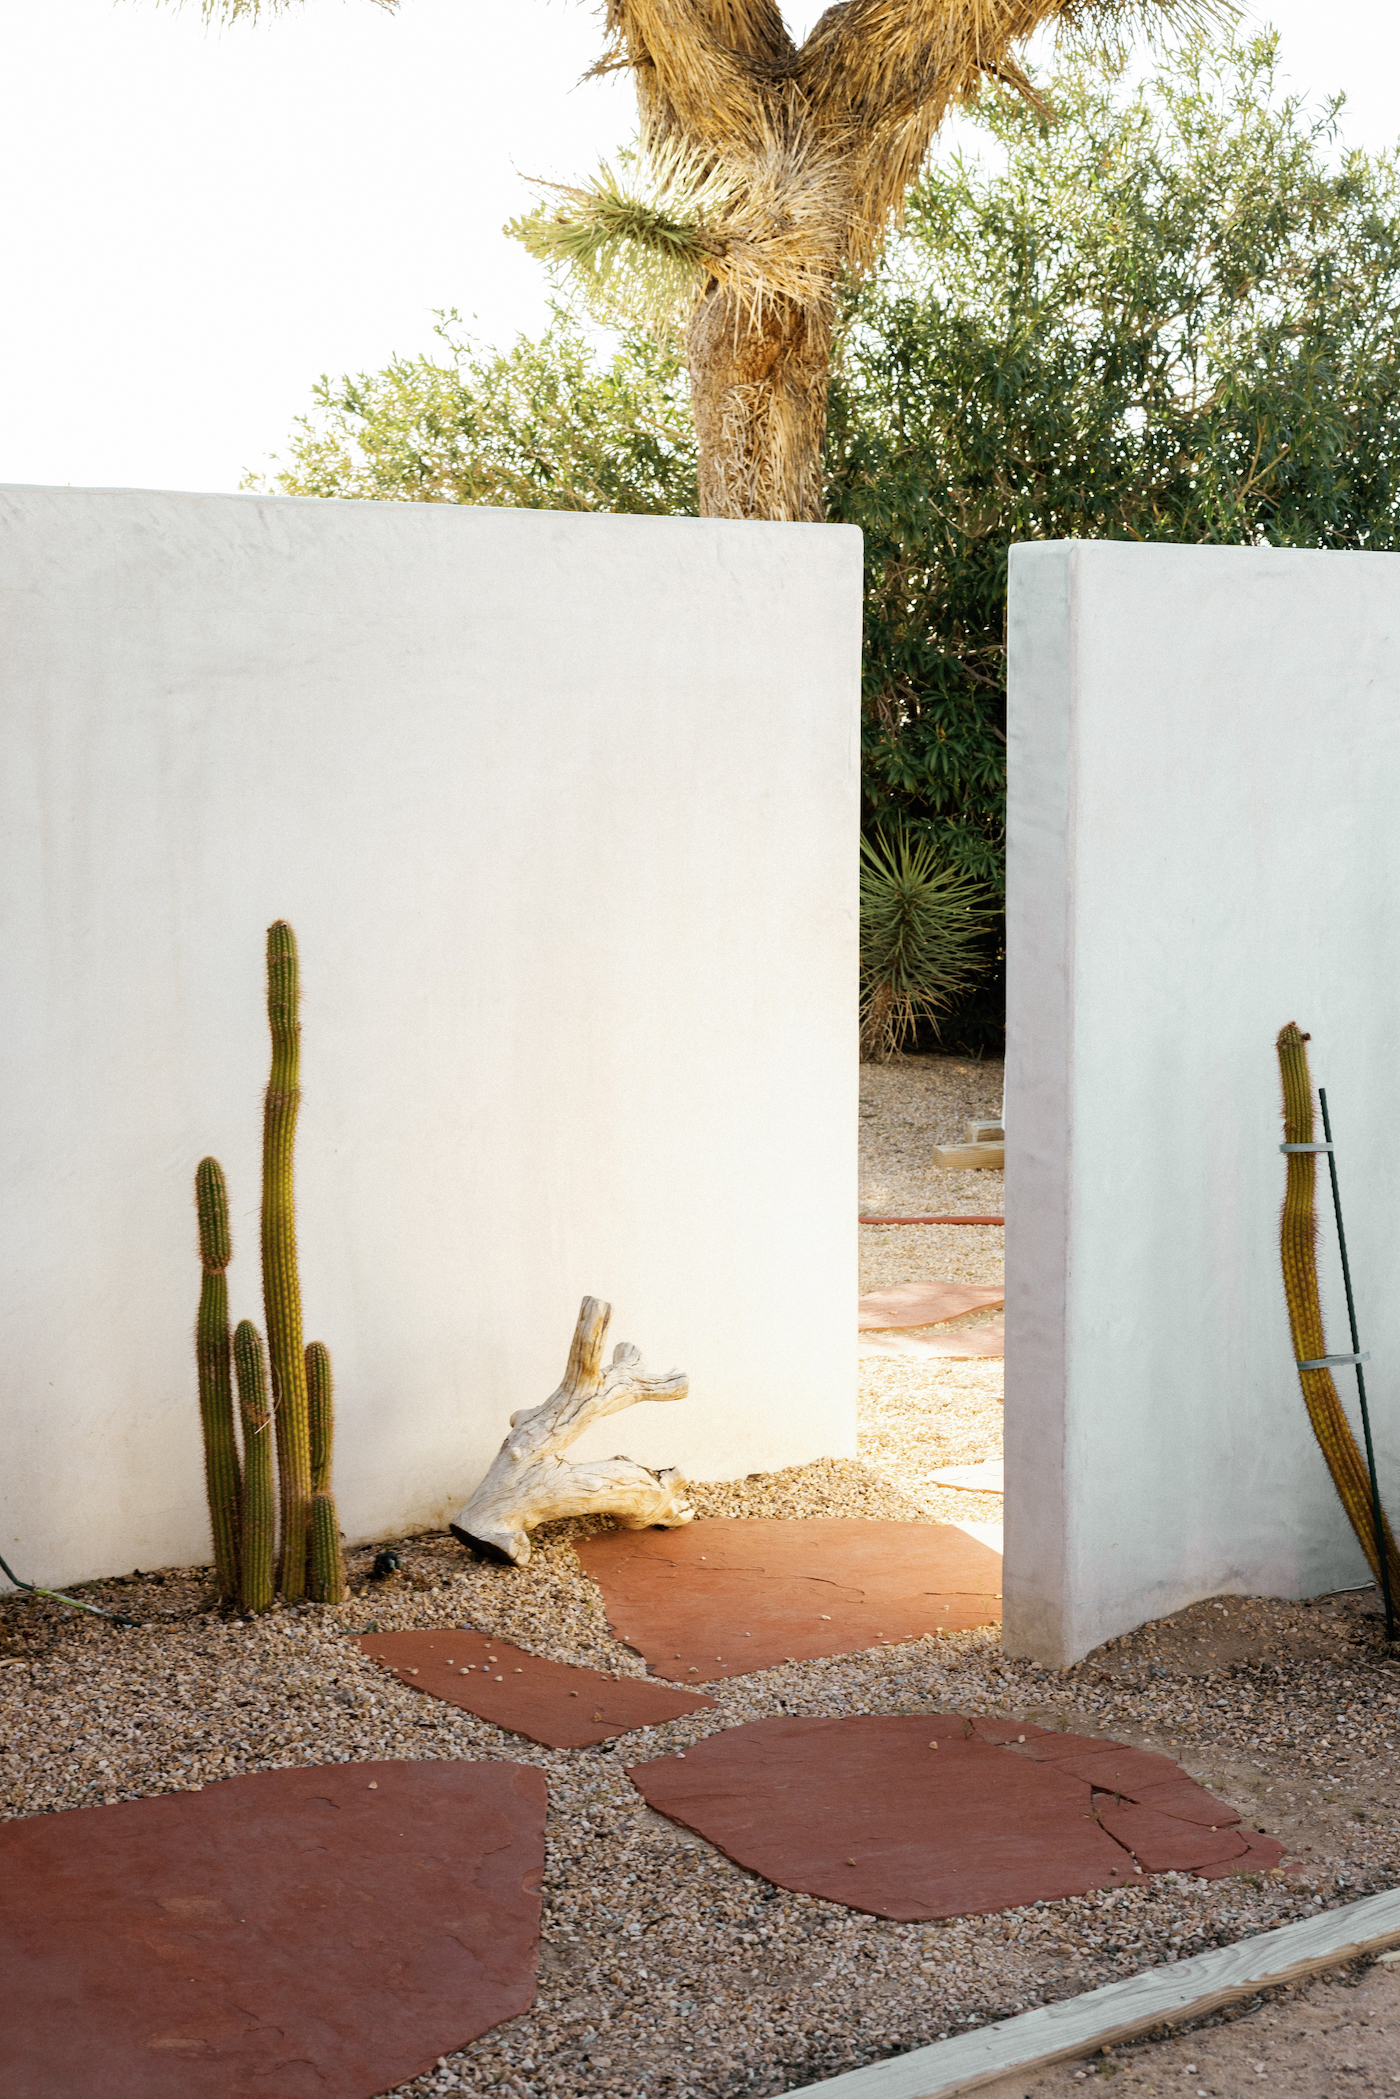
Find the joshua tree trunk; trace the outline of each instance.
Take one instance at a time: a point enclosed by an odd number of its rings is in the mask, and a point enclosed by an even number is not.
[[[798,47],[784,24],[779,0],[603,0],[610,43],[593,72],[628,71],[634,80],[646,154],[670,156],[665,197],[639,201],[623,193],[607,169],[590,191],[566,188],[572,207],[514,227],[536,255],[578,266],[595,290],[628,245],[650,256],[670,285],[665,303],[673,318],[683,281],[699,460],[701,515],[814,522],[822,517],[821,462],[834,292],[843,276],[858,278],[872,267],[949,109],[972,101],[989,80],[1020,94],[1045,117],[1049,114],[1011,53],[1048,22],[1093,35],[1133,19],[1205,19],[1234,10],[1213,0],[835,0]],[[210,20],[278,12],[292,0],[200,0]]]
[[[770,298],[756,315],[741,297],[712,281],[690,320],[686,343],[697,442],[700,515],[709,517],[814,522],[823,519],[822,463],[831,336],[830,308],[803,306],[788,298]]]

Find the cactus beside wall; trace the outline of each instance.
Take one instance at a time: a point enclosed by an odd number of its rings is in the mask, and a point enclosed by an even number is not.
[[[261,1239],[265,1317],[276,1425],[281,1523],[280,1587],[287,1601],[299,1601],[306,1593],[312,1483],[307,1390],[296,1239],[293,1168],[296,1125],[300,1101],[299,1074],[300,1041],[298,955],[292,927],[279,920],[267,934],[267,997],[272,1046],[271,1074],[265,1094]]]
[[[219,1161],[207,1156],[196,1169],[195,1191],[202,1278],[196,1329],[196,1351],[207,1493],[214,1547],[216,1580],[220,1601],[232,1601],[238,1592],[241,1477],[233,1415],[227,1280],[226,1271],[232,1254],[226,1186]]]
[[[235,1332],[233,1350],[243,1434],[244,1466],[239,1603],[246,1615],[258,1614],[271,1609],[275,1587],[276,1505],[273,1459],[273,1434],[265,1352],[261,1336],[251,1322],[243,1319]]]
[[[1316,1267],[1315,1152],[1287,1153],[1287,1179],[1280,1234],[1283,1276],[1295,1361],[1313,1361],[1327,1354]],[[1339,1496],[1376,1579],[1381,1579],[1371,1487],[1366,1461],[1353,1435],[1328,1368],[1298,1371],[1308,1415]],[[1283,1094],[1285,1144],[1310,1144],[1315,1141],[1313,1098],[1306,1046],[1309,1038],[1292,1022],[1279,1031],[1277,1047]],[[1400,1595],[1400,1558],[1388,1523],[1381,1518],[1392,1594]]]
[[[294,1145],[299,1101],[299,997],[297,948],[291,926],[279,920],[267,934],[267,1003],[272,1045],[271,1070],[263,1107],[262,1265],[267,1347],[251,1321],[241,1321],[230,1345],[226,1270],[232,1254],[223,1170],[213,1158],[202,1160],[195,1177],[203,1281],[197,1327],[197,1355],[209,1501],[220,1599],[253,1613],[270,1609],[278,1585],[287,1601],[300,1601],[310,1588],[317,1601],[340,1602],[346,1594],[346,1576],[331,1482],[333,1443],[333,1384],[329,1352],[319,1341],[303,1348],[293,1181]],[[231,1362],[236,1375],[243,1436],[242,1468],[234,1429]]]

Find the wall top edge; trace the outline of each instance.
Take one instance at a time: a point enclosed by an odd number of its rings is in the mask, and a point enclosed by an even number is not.
[[[799,524],[760,520],[737,520],[492,505],[475,505],[349,498],[299,497],[260,491],[209,491],[118,486],[0,483],[0,499],[39,498],[87,503],[145,501],[205,505],[270,506],[282,511],[346,512],[421,517],[507,517],[582,530],[742,532],[817,532],[849,542],[864,542],[861,528],[845,523]]]
[[[1326,549],[1265,546],[1230,546],[1156,542],[1080,539],[1062,539],[1015,542],[1009,547],[1009,560],[1013,569],[1029,563],[1073,561],[1075,566],[1174,564],[1220,565],[1227,563],[1246,565],[1357,562],[1400,564],[1400,553],[1366,549]]]

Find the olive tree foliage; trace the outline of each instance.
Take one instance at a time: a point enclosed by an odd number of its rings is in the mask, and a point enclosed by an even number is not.
[[[455,313],[439,321],[440,354],[396,359],[380,372],[318,381],[311,412],[298,420],[284,458],[273,462],[273,485],[282,493],[651,514],[693,514],[696,508],[695,448],[679,357],[644,336],[625,336],[605,359],[567,313],[559,309],[542,338],[521,337],[504,352],[481,350],[464,335]]]
[[[900,823],[934,840],[954,867],[999,882],[1003,861],[1006,560],[1013,540],[1070,537],[1349,548],[1396,546],[1400,510],[1400,163],[1340,147],[1334,102],[1312,114],[1280,85],[1276,38],[1268,34],[1216,47],[1194,40],[1137,83],[1121,65],[1072,59],[1041,84],[1054,122],[1006,99],[989,100],[978,117],[985,149],[944,160],[913,191],[903,240],[868,293],[848,300],[833,383],[827,458],[829,515],[864,527],[867,557],[864,772],[867,822]]]

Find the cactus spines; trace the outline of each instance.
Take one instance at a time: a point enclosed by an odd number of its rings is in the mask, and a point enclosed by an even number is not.
[[[261,1233],[264,1301],[276,1426],[281,1518],[281,1590],[289,1602],[305,1596],[312,1484],[306,1376],[295,1228],[293,1157],[299,1098],[298,964],[295,935],[285,920],[270,926],[267,937],[267,992],[272,1051],[270,1079],[265,1096]]]
[[[335,1499],[330,1492],[322,1490],[313,1493],[311,1505],[311,1592],[314,1600],[326,1604],[335,1604],[344,1601],[347,1589]]]
[[[312,1494],[328,1492],[330,1487],[333,1452],[333,1380],[330,1356],[324,1343],[312,1342],[304,1349],[308,1407],[311,1477]]]
[[[240,1467],[233,1419],[227,1278],[225,1272],[232,1254],[224,1172],[216,1160],[207,1156],[196,1168],[195,1189],[202,1276],[196,1331],[197,1372],[204,1447],[206,1485],[214,1549],[216,1581],[221,1602],[234,1600],[239,1584]]]
[[[1327,1354],[1316,1267],[1315,1153],[1287,1153],[1287,1178],[1281,1225],[1282,1270],[1295,1360],[1310,1361]],[[1351,1432],[1329,1369],[1300,1370],[1298,1374],[1309,1417],[1339,1496],[1376,1579],[1381,1580],[1374,1507],[1367,1464]],[[1310,1144],[1314,1141],[1313,1097],[1306,1046],[1309,1038],[1291,1022],[1278,1033],[1277,1050],[1282,1083],[1285,1143]],[[1381,1518],[1392,1595],[1400,1593],[1400,1560],[1390,1526]]]
[[[272,1449],[273,1434],[265,1353],[261,1337],[250,1321],[241,1321],[234,1335],[233,1352],[243,1433],[244,1469],[239,1603],[245,1613],[256,1614],[270,1610],[274,1594],[276,1506]]]

